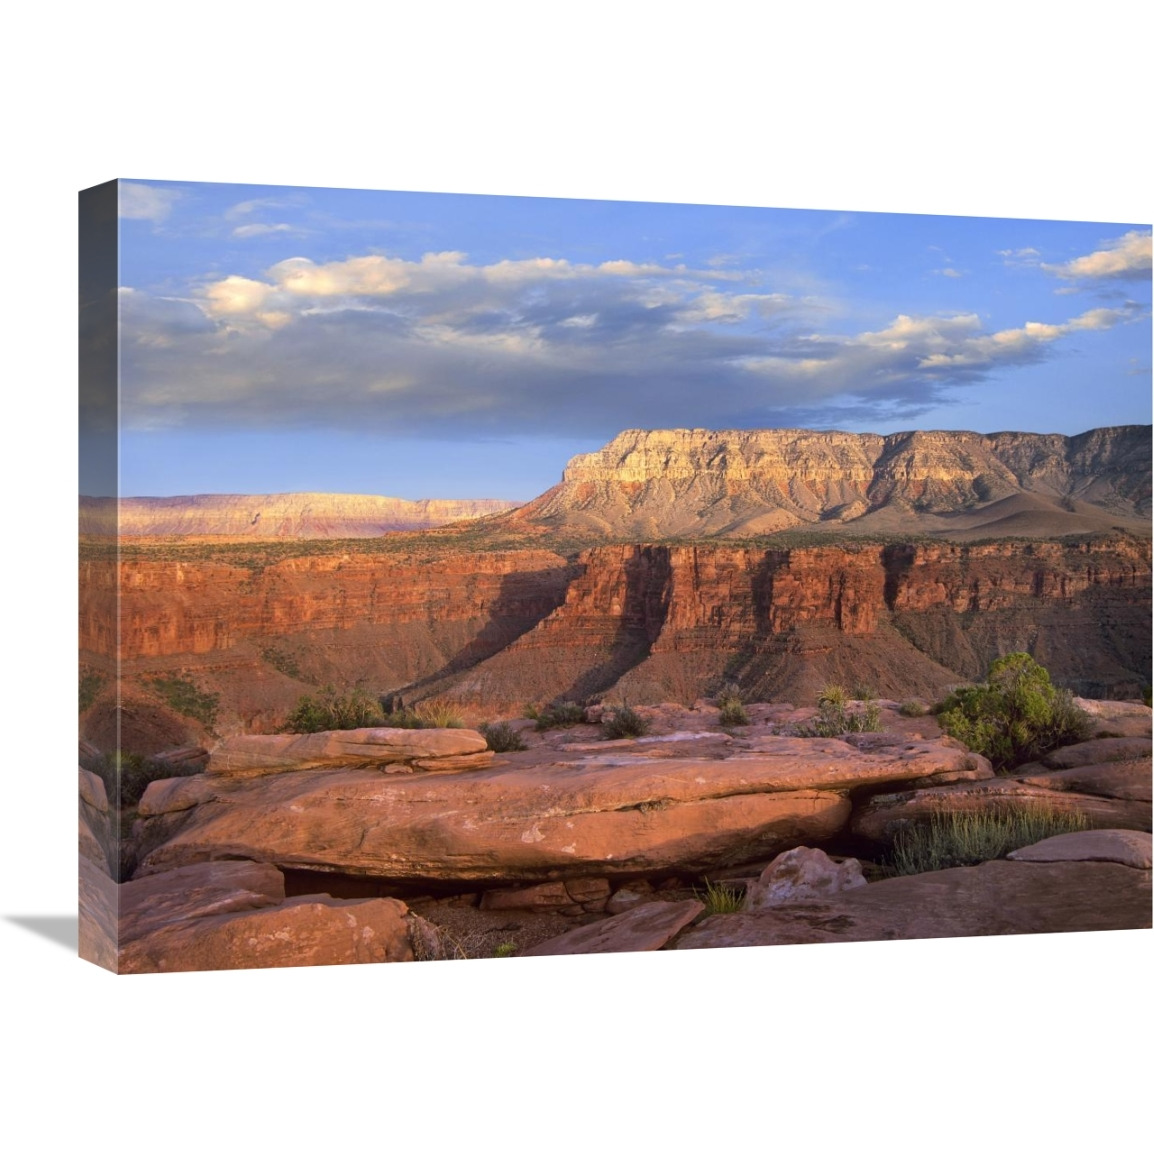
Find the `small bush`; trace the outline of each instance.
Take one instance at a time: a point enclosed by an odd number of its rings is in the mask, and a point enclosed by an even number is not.
[[[416,728],[463,728],[463,720],[448,703],[434,700],[429,700],[418,704],[409,711],[418,721]]]
[[[625,705],[615,711],[611,717],[602,722],[602,731],[603,737],[609,740],[639,737],[643,736],[649,731],[649,724],[643,717],[630,707]]]
[[[78,690],[79,704],[79,713],[85,712],[93,703],[106,682],[106,677],[92,670],[80,673]]]
[[[904,702],[900,705],[898,712],[902,717],[913,718],[923,717],[930,713],[930,708],[922,702],[912,699]]]
[[[493,953],[493,957],[498,958],[510,957],[515,955],[518,948],[516,942],[508,941],[499,944],[495,949]]]
[[[219,702],[219,694],[200,690],[188,676],[183,674],[148,679],[146,683],[176,712],[199,721],[210,729],[215,724]]]
[[[538,712],[536,719],[536,727],[539,732],[558,727],[567,728],[586,722],[586,712],[584,708],[576,703],[571,701],[551,705],[545,709]]]
[[[730,701],[721,707],[719,722],[722,726],[744,726],[750,724],[750,719],[748,713],[740,701]]]
[[[799,727],[798,734],[804,737],[838,737],[848,733],[871,732],[878,732],[882,731],[880,707],[874,702],[868,702],[861,711],[850,711],[845,704],[836,704],[829,699],[819,702],[819,713],[809,724]]]
[[[853,688],[852,695],[854,699],[864,702],[871,702],[877,699],[878,695],[877,692],[873,686],[864,682],[857,682]]]
[[[479,726],[478,731],[486,740],[489,750],[499,753],[522,751],[528,748],[516,730],[507,722],[501,722],[493,724],[486,723]]]
[[[718,695],[716,700],[720,711],[719,723],[723,726],[741,726],[749,724],[749,716],[744,706],[742,696],[735,685],[727,685]]]
[[[943,702],[937,717],[943,731],[989,759],[996,770],[1008,772],[1019,765],[1039,759],[1058,747],[1088,739],[1093,727],[1092,718],[1073,705],[1071,694],[1052,685],[1048,672],[1026,653],[1013,653],[992,662],[985,684],[958,688]]]
[[[715,884],[706,879],[704,891],[693,890],[695,897],[705,905],[705,913],[709,915],[738,913],[744,908],[744,893],[738,888],[721,884]]]
[[[319,694],[302,696],[286,720],[281,733],[310,733],[334,730],[347,730],[386,725],[387,721],[378,703],[358,688],[346,694],[338,694],[332,686],[326,686]]]
[[[887,870],[891,875],[904,875],[978,864],[1003,857],[1014,850],[1060,834],[1086,829],[1090,825],[1084,814],[1040,803],[1026,808],[1003,807],[987,812],[944,812],[933,816],[930,821],[903,829],[896,837]]]
[[[823,687],[818,696],[818,707],[829,706],[843,711],[848,702],[848,695],[844,687],[835,683],[829,683]]]

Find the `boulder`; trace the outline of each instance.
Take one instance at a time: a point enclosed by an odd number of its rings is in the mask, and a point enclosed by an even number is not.
[[[758,912],[713,916],[687,931],[676,943],[675,949],[710,948],[845,941],[862,941],[1147,928],[1151,925],[1151,872],[1112,862],[1088,861],[1037,862],[998,860],[977,865],[889,879],[846,891],[826,901],[766,908]]]
[[[216,795],[216,783],[203,775],[155,780],[147,785],[138,806],[138,813],[142,818],[186,810],[211,799]]]
[[[1098,861],[1113,862],[1139,869],[1150,870],[1152,863],[1152,839],[1150,833],[1130,830],[1090,830],[1061,834],[1007,854],[1009,860],[1037,862],[1076,861]]]
[[[847,889],[866,885],[860,862],[852,858],[836,863],[818,848],[798,847],[778,856],[746,890],[744,910],[751,911],[784,904],[822,899]]]
[[[1099,738],[1055,750],[1041,759],[1043,765],[1051,769],[1064,769],[1151,757],[1152,748],[1150,739],[1139,737],[1116,737],[1112,738]]]
[[[696,899],[676,902],[653,901],[634,909],[570,931],[562,935],[521,951],[520,956],[555,956],[560,955],[648,951],[660,949],[704,910],[704,905]]]
[[[324,895],[300,897],[269,907],[175,921],[137,939],[121,943],[120,973],[139,973],[412,961],[414,956],[406,919],[407,907],[395,898],[379,898],[341,901]]]
[[[605,878],[593,879],[574,879],[567,882],[554,882],[526,888],[489,891],[482,895],[480,908],[484,910],[521,909],[538,911],[547,910],[572,910],[576,913],[585,912],[602,912],[611,893],[610,884]]]
[[[421,774],[386,777],[375,771],[348,769],[303,770],[248,778],[209,775],[207,795],[192,780],[148,793],[142,810],[155,815],[140,823],[141,875],[225,856],[271,862],[282,867],[321,869],[397,879],[510,884],[707,871],[771,857],[796,845],[819,843],[840,831],[850,815],[850,788],[956,771],[969,754],[938,743],[915,743],[870,754],[836,741],[777,738],[763,742],[763,750],[725,759],[659,758],[616,753],[593,757],[543,750],[464,775]],[[180,810],[194,796],[198,804]]]
[[[206,772],[215,776],[255,776],[307,769],[384,766],[424,759],[443,759],[487,752],[487,742],[478,732],[461,729],[425,729],[417,730],[379,727],[342,731],[326,731],[310,734],[243,735],[227,738],[214,748],[209,759]]]
[[[95,774],[86,770],[82,767],[78,767],[79,779],[78,789],[80,799],[99,813],[107,813],[109,809],[107,795],[103,780]]]
[[[278,905],[285,901],[284,875],[273,866],[249,861],[218,861],[193,865],[125,883],[120,889],[120,933],[124,941],[139,939],[151,933],[197,919]]]
[[[644,902],[654,900],[652,885],[643,879],[638,879],[624,884],[607,899],[605,906],[605,912],[612,914],[618,914],[634,908]]]

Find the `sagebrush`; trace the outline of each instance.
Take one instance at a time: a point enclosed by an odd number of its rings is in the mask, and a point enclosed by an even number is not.
[[[957,688],[938,708],[938,722],[943,731],[989,759],[996,771],[1008,771],[1039,758],[1062,746],[1088,739],[1093,729],[1093,720],[1073,704],[1071,692],[1053,686],[1049,673],[1028,654],[1018,652],[1000,658],[991,663],[985,684]]]

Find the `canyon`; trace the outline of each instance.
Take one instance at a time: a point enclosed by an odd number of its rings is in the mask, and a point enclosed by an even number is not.
[[[732,682],[751,700],[813,702],[824,683],[863,684],[884,695],[930,697],[983,675],[991,659],[1011,650],[1034,654],[1058,683],[1088,697],[1135,697],[1148,685],[1151,647],[1150,427],[1128,426],[1069,437],[1035,434],[914,433],[889,436],[791,431],[627,430],[599,452],[573,458],[556,487],[522,507],[486,513],[488,502],[415,502],[414,509],[478,518],[425,529],[325,538],[350,521],[324,520],[344,500],[369,501],[354,509],[363,528],[382,525],[385,498],[315,498],[251,519],[264,498],[194,498],[121,505],[122,539],[115,553],[92,536],[81,547],[81,664],[92,691],[81,720],[83,736],[102,749],[116,743],[142,755],[234,733],[275,733],[298,698],[323,686],[446,701],[474,723],[554,700],[690,703]],[[187,708],[188,693],[199,694],[204,709]]]

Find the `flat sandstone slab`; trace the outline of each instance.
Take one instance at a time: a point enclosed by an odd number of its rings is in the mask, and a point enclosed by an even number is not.
[[[1007,854],[1009,860],[1035,862],[1080,861],[1099,861],[1112,862],[1138,869],[1150,870],[1152,863],[1152,838],[1150,833],[1130,830],[1087,830],[1058,835]]]
[[[1015,778],[1025,784],[1056,790],[1070,790],[1075,792],[1119,799],[1152,802],[1152,780],[1150,759],[1113,762],[1031,774]]]
[[[166,816],[143,821],[147,852],[137,876],[225,856],[404,880],[540,882],[592,876],[610,877],[672,869],[700,870],[768,858],[799,844],[814,844],[839,832],[850,816],[849,787],[954,772],[969,754],[949,746],[923,742],[867,754],[838,741],[779,738],[768,752],[724,759],[647,757],[626,753],[568,761],[544,752],[536,761],[520,754],[506,764],[462,774],[383,775],[375,771],[331,769],[265,775],[205,778],[212,796],[193,786],[167,786],[147,796],[141,811]],[[172,828],[152,826],[164,844],[146,839],[152,821],[174,822]],[[194,793],[199,803],[182,812]]]
[[[818,904],[783,906],[758,912],[711,916],[687,932],[674,947],[680,949],[795,944],[844,941],[870,941],[1013,934],[1149,928],[1151,924],[1151,873],[1111,862],[1086,861],[1042,863],[999,860],[983,864],[884,880],[846,891]]]
[[[212,751],[206,771],[210,775],[259,775],[304,769],[365,767],[423,759],[438,759],[485,753],[487,742],[478,732],[462,729],[429,729],[417,730],[380,727],[304,734],[241,735],[225,739]]]
[[[659,950],[705,909],[703,903],[695,900],[674,902],[655,901],[587,926],[581,927],[523,951],[520,956],[543,956],[648,951]]]

